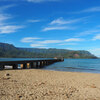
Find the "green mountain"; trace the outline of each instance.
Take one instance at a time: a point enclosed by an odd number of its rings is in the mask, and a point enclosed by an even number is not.
[[[25,51],[21,50],[20,50],[14,46],[10,44],[4,43],[0,43],[0,58],[26,58],[33,57],[33,54],[35,58],[38,54]]]
[[[50,58],[57,57],[72,58],[97,58],[97,57],[90,53],[90,52],[82,50],[75,51],[73,50],[59,49],[51,49],[53,48],[47,49],[32,48],[20,48],[16,47],[11,44],[4,43],[0,43],[0,58],[31,58],[29,57],[34,58]]]

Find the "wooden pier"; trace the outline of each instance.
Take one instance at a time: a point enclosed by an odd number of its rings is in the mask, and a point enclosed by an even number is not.
[[[38,69],[36,68],[44,68],[42,67],[47,66],[56,62],[60,62],[65,60],[62,58],[60,59],[45,59],[31,60],[33,59],[27,60],[15,60],[5,61],[7,60],[3,61],[0,61],[0,69],[3,70],[5,69],[5,66],[12,66],[12,69],[18,69],[18,68],[20,64],[21,69],[25,69],[30,68],[30,69],[34,68]]]

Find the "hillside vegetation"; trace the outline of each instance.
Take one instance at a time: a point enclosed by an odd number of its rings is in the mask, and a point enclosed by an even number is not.
[[[32,48],[20,48],[16,47],[11,44],[4,43],[0,43],[0,58],[50,58],[57,57],[72,58],[98,58],[90,53],[90,52],[82,50],[75,51],[73,50],[59,49],[51,49],[53,48],[47,49]]]

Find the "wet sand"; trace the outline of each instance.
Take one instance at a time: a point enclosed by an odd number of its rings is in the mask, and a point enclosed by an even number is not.
[[[52,71],[29,69],[26,70],[8,70],[0,71],[0,100],[100,100],[100,74],[85,73],[67,72]]]

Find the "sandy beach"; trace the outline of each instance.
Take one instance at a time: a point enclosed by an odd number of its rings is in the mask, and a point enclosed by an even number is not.
[[[8,70],[0,71],[0,100],[100,100],[100,74],[85,73],[67,72],[51,71],[32,69],[29,69],[25,70]]]

